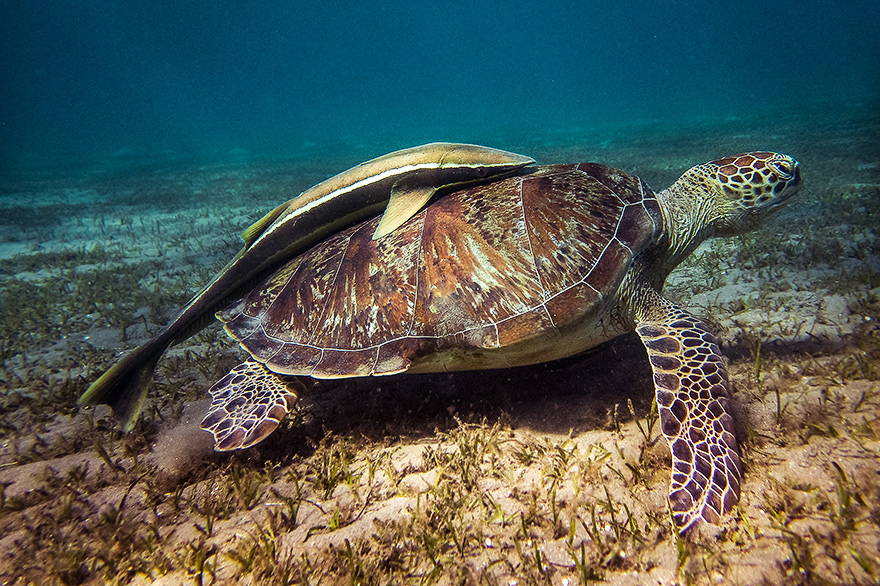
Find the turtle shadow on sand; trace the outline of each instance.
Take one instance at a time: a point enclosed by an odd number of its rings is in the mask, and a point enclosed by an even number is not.
[[[585,429],[611,429],[615,418],[624,423],[632,418],[626,402],[631,400],[637,414],[644,415],[650,410],[654,391],[652,376],[644,348],[634,334],[619,337],[577,356],[540,364],[500,370],[464,371],[441,374],[406,374],[393,377],[306,381],[309,387],[300,398],[300,410],[308,413],[306,421],[298,421],[296,425],[284,425],[260,444],[266,453],[289,451],[292,438],[320,438],[326,433],[343,434],[356,433],[377,442],[385,437],[431,438],[438,429],[448,429],[462,422],[505,420],[514,427],[524,427],[537,434],[567,435]]]

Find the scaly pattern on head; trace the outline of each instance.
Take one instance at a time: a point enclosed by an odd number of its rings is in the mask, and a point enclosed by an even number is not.
[[[734,235],[753,229],[770,214],[779,209],[801,186],[801,178],[797,161],[787,155],[771,152],[753,152],[723,158],[694,167],[690,172],[703,175],[713,187],[718,196],[712,205],[714,209],[709,216],[716,235]]]
[[[752,152],[719,159],[693,167],[686,172],[668,189],[657,194],[664,211],[666,233],[669,239],[669,256],[662,264],[670,270],[708,237],[737,235],[756,228],[765,218],[780,208],[800,187],[802,182],[798,162],[786,155],[770,152]]]

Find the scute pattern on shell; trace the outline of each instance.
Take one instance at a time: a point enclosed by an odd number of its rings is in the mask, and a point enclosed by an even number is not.
[[[663,224],[655,194],[638,178],[599,164],[541,166],[535,172],[453,193],[436,201],[392,234],[375,241],[371,237],[378,219],[341,232],[282,267],[238,303],[218,314],[229,332],[256,359],[277,373],[330,377],[390,374],[406,370],[414,360],[447,349],[499,348],[559,328],[598,309],[600,302],[614,294],[633,257],[655,237]]]

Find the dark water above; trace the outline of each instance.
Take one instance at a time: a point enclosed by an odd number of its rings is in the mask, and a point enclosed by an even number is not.
[[[0,22],[0,160],[5,171],[112,160],[129,163],[158,156],[220,161],[245,157],[308,157],[314,151],[381,152],[434,140],[467,141],[503,147],[527,137],[551,137],[557,134],[614,134],[614,128],[648,121],[671,132],[693,120],[727,121],[756,116],[772,121],[775,114],[807,107],[832,116],[838,104],[880,105],[880,34],[880,4],[869,0],[780,4],[753,1],[715,4],[696,2],[497,2],[435,3],[400,1],[377,6],[359,2],[313,3],[270,1],[261,3],[73,1],[39,0],[5,4]]]

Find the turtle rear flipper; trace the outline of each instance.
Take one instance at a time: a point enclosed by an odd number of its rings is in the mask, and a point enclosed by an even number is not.
[[[275,430],[289,410],[295,406],[298,396],[274,373],[268,370],[259,362],[247,361],[237,366],[208,390],[213,402],[201,424],[201,428],[213,434],[217,451],[224,451],[247,448],[263,440]]]
[[[651,290],[636,329],[647,350],[654,375],[654,382],[662,432],[669,444],[672,455],[672,474],[670,484],[670,503],[675,524],[683,532],[700,520],[715,524],[737,504],[740,492],[741,466],[733,419],[727,411],[729,400],[729,386],[726,368],[716,340],[705,324]]]

